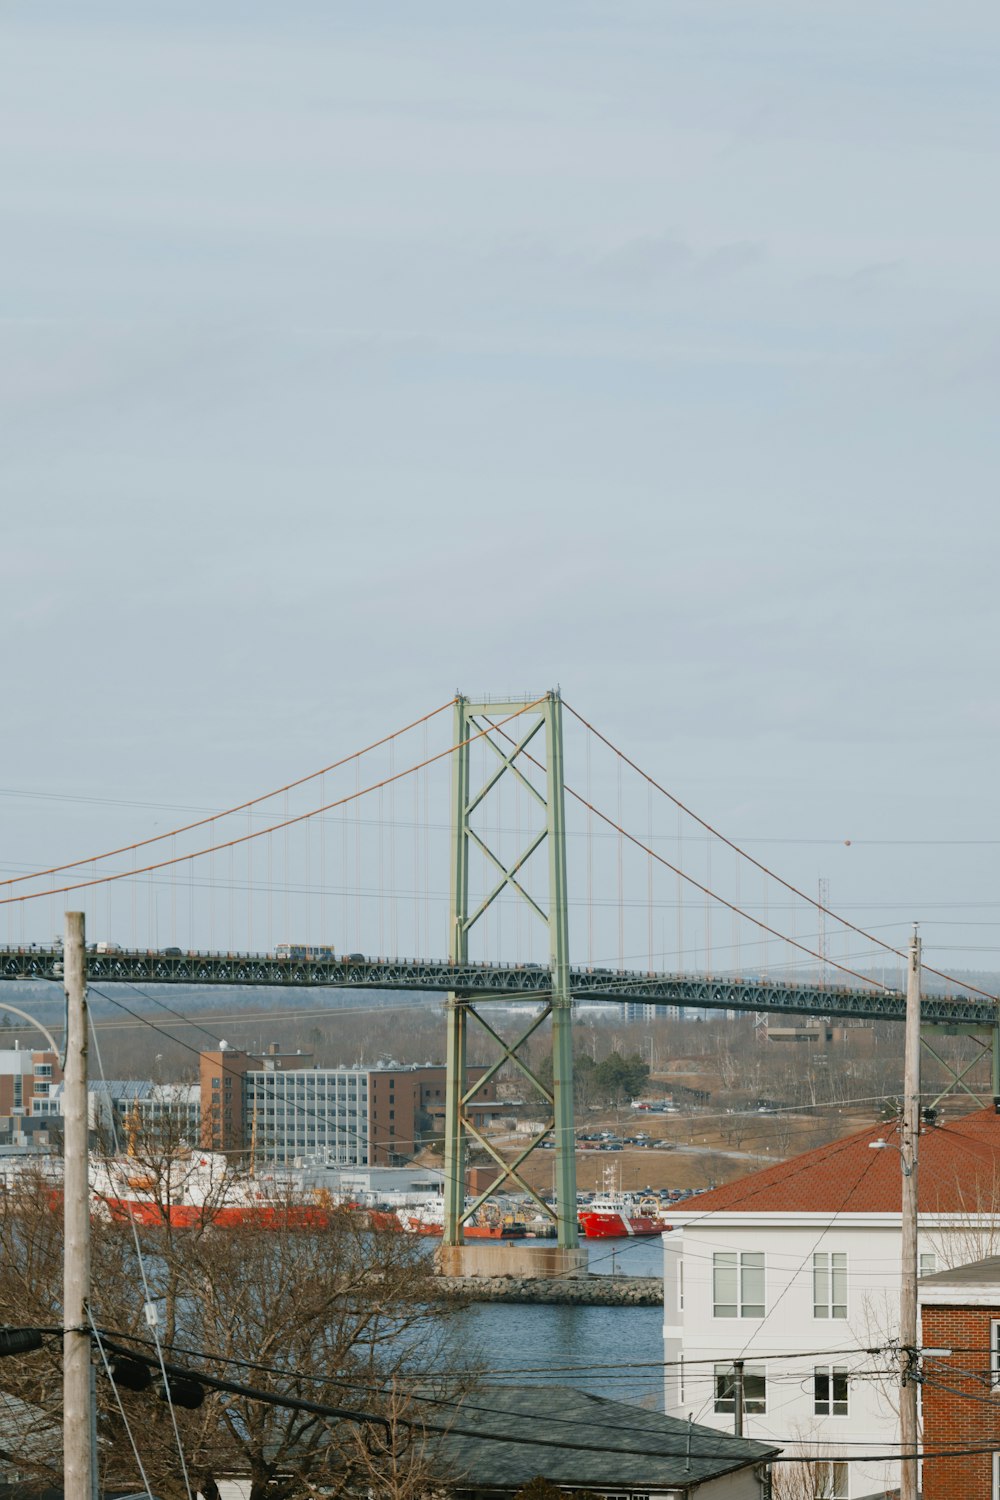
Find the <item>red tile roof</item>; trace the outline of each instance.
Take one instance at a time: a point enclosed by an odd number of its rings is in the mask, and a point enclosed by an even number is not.
[[[714,1211],[757,1213],[792,1212],[897,1213],[901,1212],[901,1174],[896,1121],[864,1130],[742,1178],[697,1197],[684,1207],[693,1219]],[[991,1107],[923,1130],[918,1141],[918,1200],[921,1213],[997,1212],[1000,1207],[1000,1118]],[[890,1149],[870,1149],[870,1143],[884,1138]]]

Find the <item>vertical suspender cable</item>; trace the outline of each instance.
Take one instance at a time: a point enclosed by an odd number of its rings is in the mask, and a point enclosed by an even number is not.
[[[383,787],[378,789],[378,813],[377,826],[378,848],[377,866],[378,878],[378,954],[383,957],[387,956],[384,939],[384,797]]]
[[[420,840],[420,772],[412,778],[413,803],[412,818],[412,849],[413,863],[412,874],[413,896],[413,913],[411,935],[412,953],[419,957],[424,951],[421,946],[419,884]]]
[[[349,885],[348,862],[347,803],[339,809],[339,826],[338,835],[340,839],[341,867],[340,932],[340,940],[345,951],[350,948],[349,933],[349,918],[348,899]]]
[[[653,959],[654,936],[653,931],[653,859],[651,851],[647,857],[647,928],[648,966],[648,972],[652,973],[654,968]],[[652,789],[647,783],[647,843],[652,851],[653,837]]]
[[[247,951],[253,951],[255,946],[253,939],[254,926],[253,913],[253,897],[254,893],[253,866],[254,841],[248,837],[247,842]],[[247,830],[248,836],[252,831],[252,812],[248,807],[247,812]],[[310,827],[307,821],[306,828]]]
[[[768,891],[768,878],[766,874],[762,877],[763,885],[763,895],[762,899],[764,928],[763,947],[763,972],[768,972],[770,962],[769,951],[769,942]]]
[[[678,807],[677,816],[677,853],[676,860],[678,871],[676,878],[677,890],[677,948],[676,963],[678,972],[683,972],[684,966],[684,909],[683,905],[684,889],[684,882],[680,873],[681,864],[682,820],[681,812]]]
[[[360,755],[355,758],[356,774],[356,787],[357,797],[354,804],[355,844],[355,913],[356,947],[362,950],[361,877],[361,837],[360,804],[361,776]]]
[[[425,941],[428,945],[428,956],[433,950],[430,943],[430,788],[429,769],[425,766],[423,772],[423,833],[424,855],[424,929]],[[423,760],[427,762],[429,751],[428,727],[426,721],[423,726]]]
[[[320,909],[321,943],[325,946],[331,946],[331,938],[327,918],[327,881],[326,858],[326,814],[320,814]],[[326,806],[325,772],[321,777],[320,798],[320,805]]]
[[[706,879],[705,883],[707,888],[705,898],[705,933],[706,971],[709,976],[713,974],[712,943],[712,914],[711,899],[709,893],[712,881],[712,855],[711,836],[706,834]]]
[[[735,970],[737,978],[742,978],[741,953],[741,922],[735,910],[733,916],[733,928],[735,959]],[[737,855],[735,866],[735,906],[740,907],[740,860]]]
[[[617,822],[618,826],[617,843],[618,920],[618,969],[624,969],[624,843],[622,831],[623,823],[622,784],[622,765],[620,757],[617,761]]]
[[[399,955],[397,898],[396,879],[396,851],[395,780],[390,783],[389,794],[389,864],[390,908],[390,945],[394,958]],[[390,776],[395,776],[395,743],[390,741],[389,752],[389,762]]]
[[[594,923],[593,900],[593,815],[592,810],[591,765],[592,736],[588,730],[585,740],[587,803],[586,820],[587,903],[588,953],[588,966],[592,968],[594,964]]]
[[[289,894],[289,843],[290,831],[287,825],[288,821],[288,792],[286,789],[283,795],[283,817],[285,822],[283,846],[283,915],[285,936],[284,941],[289,943],[302,941],[297,938],[293,938],[290,923]]]

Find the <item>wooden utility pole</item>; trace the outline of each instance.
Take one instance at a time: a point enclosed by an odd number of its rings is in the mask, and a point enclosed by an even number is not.
[[[742,1438],[744,1427],[744,1362],[741,1358],[734,1361],[733,1389],[734,1397],[734,1435]]]
[[[921,942],[915,930],[909,947],[905,1028],[904,1087],[900,1145],[902,1176],[900,1334],[900,1409],[901,1467],[900,1500],[918,1500],[918,1392],[917,1371],[918,1349],[917,1315],[918,1239],[918,1201],[917,1178],[920,1113],[920,1014]]]
[[[94,1452],[92,1418],[91,1345],[88,1304],[91,1289],[88,1148],[88,1022],[86,988],[85,914],[71,911],[65,916],[64,973],[67,1007],[63,1100],[64,1140],[63,1408],[64,1490],[67,1497],[93,1497]]]

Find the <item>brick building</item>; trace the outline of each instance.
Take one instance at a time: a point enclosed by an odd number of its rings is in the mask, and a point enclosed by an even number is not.
[[[0,1118],[30,1117],[50,1113],[48,1100],[53,1086],[61,1082],[63,1076],[56,1054],[50,1051],[30,1051],[16,1046],[12,1049],[0,1049]]]
[[[306,1065],[306,1054],[281,1054],[274,1045],[261,1057],[224,1047],[200,1054],[201,1138],[204,1148],[222,1151],[254,1151],[257,1160],[280,1164],[316,1159],[348,1166],[395,1166],[413,1157],[423,1141],[443,1129],[445,1070],[442,1066],[384,1064],[371,1068],[323,1068]],[[467,1114],[475,1126],[487,1124],[496,1105],[495,1085],[492,1079],[468,1106]],[[469,1085],[484,1069],[471,1068],[466,1074]]]
[[[925,1459],[922,1466],[922,1500],[1000,1500],[1000,1257],[995,1256],[920,1279],[921,1347],[950,1352],[924,1357],[921,1392],[923,1415],[923,1450],[932,1453],[949,1447],[958,1450],[943,1457]]]

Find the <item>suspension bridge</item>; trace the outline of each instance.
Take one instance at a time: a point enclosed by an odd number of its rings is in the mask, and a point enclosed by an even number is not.
[[[687,806],[554,693],[474,701],[462,695],[363,749],[257,797],[79,859],[22,869],[0,881],[0,913],[7,912],[7,946],[0,949],[0,980],[61,979],[63,954],[50,935],[63,908],[83,909],[89,932],[105,931],[87,955],[88,980],[95,984],[371,989],[445,995],[447,1054],[445,1255],[463,1269],[462,1223],[499,1187],[527,1192],[555,1219],[563,1265],[578,1259],[573,1112],[573,1005],[587,1000],[730,1012],[903,1020],[903,951],[782,877]],[[478,1089],[509,1063],[536,1092],[548,1114],[542,1131],[509,1160],[472,1124],[470,1106]],[[1000,1096],[997,1000],[939,970],[931,970],[945,991],[923,998],[923,1022],[931,1030],[972,1035],[993,1052],[993,1097]],[[529,1154],[555,1137],[555,1206],[543,1204],[520,1171]],[[465,1158],[473,1145],[496,1163],[497,1179],[471,1206],[464,1203]],[[471,1090],[465,1086],[469,1026],[487,1033],[496,1058]],[[553,1061],[551,1089],[540,1080],[522,1049],[547,1024]],[[525,1028],[513,1043],[501,1037],[489,1008],[500,1001],[527,1006]],[[565,718],[576,732],[573,781],[566,780]],[[436,951],[442,958],[377,956]],[[429,737],[450,722],[443,746]]]

